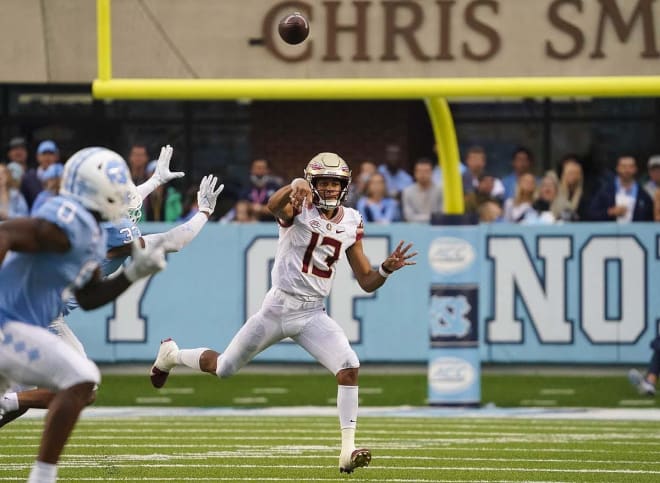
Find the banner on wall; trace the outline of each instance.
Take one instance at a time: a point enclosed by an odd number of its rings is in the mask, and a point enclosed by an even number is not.
[[[479,248],[479,234],[474,227],[430,227],[431,239],[428,248],[428,262],[431,269],[429,313],[430,317],[430,349],[428,365],[428,402],[433,405],[478,405],[480,401],[480,386],[479,321],[478,316],[479,310],[479,261],[477,255]]]
[[[456,349],[472,350],[475,337],[479,342],[478,359],[485,362],[620,363],[644,363],[650,356],[649,344],[658,333],[660,298],[654,295],[660,286],[660,234],[655,224],[578,224],[554,226],[521,226],[502,224],[447,228],[413,224],[367,225],[364,251],[376,267],[400,240],[411,240],[420,252],[417,265],[396,272],[378,292],[368,295],[358,285],[345,259],[339,261],[333,292],[326,304],[330,314],[342,326],[362,362],[426,362],[432,352],[442,355],[451,341]],[[152,361],[162,338],[173,337],[184,347],[211,346],[221,352],[249,315],[257,311],[270,284],[270,273],[277,243],[277,226],[266,223],[245,225],[207,225],[197,239],[179,253],[169,254],[167,270],[137,283],[113,303],[91,312],[75,311],[67,320],[84,345],[91,358],[101,362]],[[294,343],[281,343],[259,354],[257,360],[306,362],[314,360]],[[167,230],[170,225],[144,224],[144,233]],[[430,311],[436,311],[436,323],[429,323]]]

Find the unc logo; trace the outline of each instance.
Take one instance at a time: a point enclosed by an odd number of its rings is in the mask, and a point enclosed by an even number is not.
[[[472,308],[465,296],[461,295],[457,296],[442,296],[432,295],[431,300],[430,312],[431,320],[431,337],[455,337],[460,338],[466,336],[469,332],[471,327],[471,323],[467,316]]]
[[[114,184],[120,184],[122,185],[127,183],[128,179],[126,166],[123,162],[116,160],[111,160],[106,163],[105,173],[109,180]]]

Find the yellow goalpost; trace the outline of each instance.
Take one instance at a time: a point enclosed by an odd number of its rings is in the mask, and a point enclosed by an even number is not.
[[[460,172],[458,144],[447,97],[566,97],[577,96],[610,97],[660,96],[660,76],[559,77],[459,78],[284,79],[121,79],[112,77],[111,28],[111,0],[97,0],[97,45],[98,77],[92,84],[92,95],[98,99],[147,100],[203,100],[236,99],[279,100],[379,100],[424,99],[429,113],[438,150],[439,161],[443,174],[444,210],[446,214],[462,214],[464,210]]]

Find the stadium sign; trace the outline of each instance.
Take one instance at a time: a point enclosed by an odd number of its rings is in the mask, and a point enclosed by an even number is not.
[[[333,292],[327,303],[328,312],[340,323],[363,362],[421,362],[432,356],[460,358],[478,369],[479,360],[488,362],[621,363],[644,363],[650,355],[649,345],[659,331],[660,297],[653,296],[660,283],[660,239],[656,224],[575,223],[552,226],[497,224],[463,227],[436,227],[404,223],[387,226],[367,225],[364,251],[375,265],[402,239],[413,241],[420,252],[417,266],[396,273],[375,295],[361,291],[345,260],[339,262]],[[162,338],[172,336],[184,346],[210,345],[222,351],[249,315],[257,310],[269,285],[277,233],[273,223],[239,225],[209,225],[192,243],[190,249],[168,256],[168,269],[148,280],[135,284],[114,303],[93,312],[74,311],[68,320],[93,359],[100,361],[151,361]],[[475,260],[459,270],[438,272],[429,261],[433,247],[450,239],[449,247],[471,245]],[[267,349],[258,359],[272,361],[311,361],[310,357],[295,344],[286,343]],[[146,224],[143,232],[163,231],[169,226]],[[454,260],[457,250],[442,251],[442,259]],[[454,392],[456,402],[468,396]]]
[[[156,2],[112,2],[112,42],[113,76],[128,78],[222,79],[265,78],[399,78],[657,75],[660,56],[660,2],[656,0],[304,0],[265,2],[261,0],[221,1],[189,0],[160,0]],[[96,69],[96,33],[89,22],[95,17],[95,1],[71,0],[65,15],[49,15],[47,31],[58,33],[56,42],[40,26],[39,17],[32,14],[31,2],[5,2],[3,16],[23,20],[7,24],[0,34],[8,47],[19,37],[24,55],[9,55],[0,73],[1,82],[90,82]],[[295,9],[309,16],[311,33],[307,41],[295,46],[286,45],[277,34],[278,21]],[[134,32],[140,32],[140,41],[136,43]],[[87,29],[73,28],[85,24]],[[35,35],[24,36],[26,30]]]
[[[424,67],[424,73],[438,65],[463,65],[488,63],[490,76],[502,63],[510,68],[508,75],[537,74],[548,69],[545,60],[557,61],[556,67],[575,61],[592,63],[596,69],[608,63],[603,60],[615,58],[620,62],[622,53],[640,65],[654,65],[660,57],[660,7],[655,0],[470,0],[438,0],[364,1],[326,1],[322,2],[284,1],[274,5],[264,13],[261,28],[263,41],[267,51],[273,58],[287,63],[330,64],[341,70],[343,64],[367,64],[376,69],[381,65],[401,62]],[[314,34],[311,39],[299,48],[288,48],[277,37],[276,21],[293,8],[300,10],[311,19]],[[460,76],[464,73],[444,72],[444,76]],[[618,73],[631,74],[627,69]],[[520,60],[527,65],[521,69]]]

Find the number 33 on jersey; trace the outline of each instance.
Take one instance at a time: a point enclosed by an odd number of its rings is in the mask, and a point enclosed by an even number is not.
[[[332,219],[324,218],[315,206],[301,208],[302,212],[296,214],[289,225],[280,222],[280,233],[276,258],[272,273],[272,285],[283,291],[303,296],[324,297],[329,295],[335,273],[335,264],[347,249],[363,237],[363,222],[358,211],[340,206]]]

